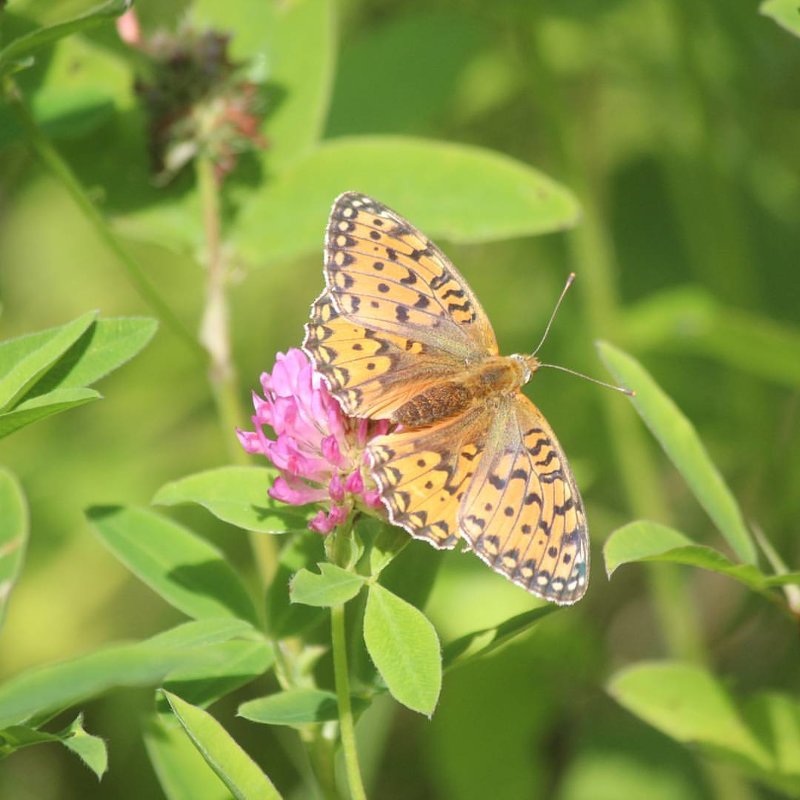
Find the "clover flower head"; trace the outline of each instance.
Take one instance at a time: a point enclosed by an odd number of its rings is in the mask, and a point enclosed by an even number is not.
[[[303,350],[294,348],[285,353],[278,353],[272,372],[261,375],[263,397],[254,394],[253,431],[236,431],[245,451],[265,455],[280,472],[268,493],[273,498],[292,505],[319,503],[324,506],[308,524],[311,529],[325,535],[345,521],[355,507],[383,511],[379,494],[370,475],[364,451],[369,439],[388,431],[388,420],[373,421],[345,416]],[[264,430],[265,425],[272,429],[275,438],[270,438]]]

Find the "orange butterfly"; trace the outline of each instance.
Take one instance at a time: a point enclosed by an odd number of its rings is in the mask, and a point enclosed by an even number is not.
[[[520,390],[541,364],[533,355],[500,356],[490,321],[464,279],[439,248],[398,214],[365,195],[348,191],[335,200],[327,228],[324,271],[327,287],[312,307],[303,347],[348,416],[391,420],[398,429],[371,440],[366,449],[372,473],[392,522],[438,548],[453,548],[460,538],[496,571],[541,598],[561,604],[573,604],[585,594],[589,575],[589,550],[586,520],[578,489],[558,440],[542,414]]]

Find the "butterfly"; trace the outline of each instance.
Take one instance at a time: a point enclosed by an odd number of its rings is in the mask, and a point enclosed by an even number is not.
[[[347,416],[391,420],[393,428],[367,443],[367,461],[391,522],[442,550],[463,542],[493,569],[538,597],[566,606],[584,596],[590,574],[587,524],[578,488],[556,436],[538,408],[520,390],[541,364],[534,355],[501,356],[491,324],[468,284],[440,249],[403,217],[367,195],[347,191],[335,200],[326,230],[324,271],[326,288],[313,304],[302,346]]]

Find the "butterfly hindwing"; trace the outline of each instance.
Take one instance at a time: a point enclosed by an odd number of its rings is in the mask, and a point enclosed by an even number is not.
[[[470,484],[460,509],[460,528],[478,556],[494,569],[538,596],[560,604],[570,604],[580,599],[585,592],[589,575],[589,552],[587,527],[579,491],[562,450],[552,430],[539,410],[520,392],[500,409],[492,422],[481,464]]]
[[[486,428],[486,408],[477,408],[465,414],[426,428],[405,430],[377,437],[368,444],[367,453],[374,476],[393,523],[405,528],[415,537],[425,539],[438,548],[452,548],[462,536],[458,526],[458,511],[482,451]]]

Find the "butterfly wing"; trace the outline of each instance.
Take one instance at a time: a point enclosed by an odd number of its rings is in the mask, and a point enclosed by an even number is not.
[[[371,469],[392,522],[406,529],[416,538],[424,539],[439,549],[454,547],[461,535],[457,522],[459,508],[484,446],[488,421],[487,408],[481,407],[426,428],[405,430],[377,437],[368,444],[367,453]]]
[[[565,456],[551,428],[537,407],[521,393],[505,399],[494,416],[484,443],[484,452],[459,509],[459,527],[477,555],[495,570],[543,599],[561,604],[573,604],[585,594],[589,576],[589,549],[587,525],[579,492]]]
[[[373,418],[389,418],[393,411],[436,381],[451,377],[462,368],[446,354],[441,354],[421,342],[394,334],[366,328],[340,314],[327,289],[314,303],[306,330],[303,347],[346,415]]]
[[[433,243],[405,219],[379,202],[359,193],[347,192],[338,197],[331,212],[325,240],[325,273],[327,288],[338,311],[350,321],[370,330],[386,333],[425,344],[433,351],[447,355],[463,364],[464,360],[498,353],[497,343],[489,321],[479,302],[459,272]]]

